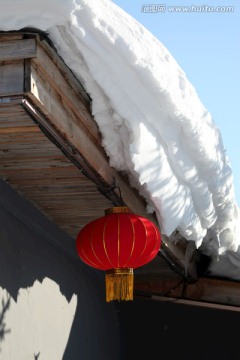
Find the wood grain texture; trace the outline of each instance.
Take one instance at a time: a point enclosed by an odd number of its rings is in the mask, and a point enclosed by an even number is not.
[[[31,58],[36,56],[36,42],[34,38],[30,39],[11,39],[4,37],[9,41],[3,41],[3,38],[0,38],[0,61],[13,60],[17,60],[22,59]]]
[[[0,96],[6,96],[10,94],[15,94],[23,93],[24,87],[24,61],[22,60],[17,60],[13,61],[0,61]]]
[[[83,225],[96,218],[104,215],[104,208],[112,207],[112,203],[96,190],[96,185],[86,178],[79,169],[68,160],[61,150],[46,137],[21,105],[21,103],[13,103],[0,103],[0,176],[6,181],[19,193],[31,202],[64,231],[74,238]]]

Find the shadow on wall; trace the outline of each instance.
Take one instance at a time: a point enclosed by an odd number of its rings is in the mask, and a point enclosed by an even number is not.
[[[6,289],[16,302],[19,289],[32,286],[36,279],[41,283],[45,277],[48,277],[56,282],[60,287],[61,292],[69,302],[76,289],[76,273],[78,276],[78,283],[84,287],[86,281],[86,277],[96,276],[96,272],[93,274],[81,261],[78,257],[75,250],[75,241],[66,234],[61,231],[42,214],[38,210],[17,194],[5,183],[0,180],[0,234],[1,244],[0,261],[1,265],[0,280],[0,286]],[[69,271],[72,273],[70,277]]]
[[[80,260],[75,250],[75,241],[62,232],[35,208],[18,195],[5,183],[0,180],[0,240],[1,244],[0,259],[1,268],[0,275],[0,288],[6,289],[17,304],[19,292],[32,286],[37,281],[41,283],[47,278],[51,280],[58,285],[61,292],[69,303],[74,295],[77,296],[77,309],[72,324],[71,330],[63,359],[73,359],[98,360],[119,359],[116,355],[119,350],[119,346],[117,316],[114,304],[105,303],[105,291],[104,274],[88,267]],[[10,330],[4,320],[5,315],[10,305],[10,298],[2,304],[2,311],[0,321],[0,341],[6,340],[6,336]],[[40,359],[43,351],[39,348],[33,353],[34,359]]]
[[[2,308],[0,314],[0,353],[1,351],[1,344],[5,339],[6,334],[10,333],[11,330],[7,328],[5,321],[5,315],[10,306],[10,302],[11,300],[10,296],[8,296],[6,302],[4,298],[2,300]]]

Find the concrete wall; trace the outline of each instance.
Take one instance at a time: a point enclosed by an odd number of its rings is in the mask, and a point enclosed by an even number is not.
[[[120,354],[120,332],[118,322],[118,315],[114,302],[105,303],[105,292],[104,273],[90,268],[81,262],[76,253],[74,240],[63,233],[49,221],[34,207],[17,194],[4,182],[0,180],[0,328],[0,360],[62,360],[80,359],[85,360],[116,360],[122,358]]]

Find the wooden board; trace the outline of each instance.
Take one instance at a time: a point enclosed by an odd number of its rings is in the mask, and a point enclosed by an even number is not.
[[[0,96],[7,96],[12,94],[16,94],[23,93],[24,89],[24,60],[16,60],[14,61],[0,61]]]
[[[64,231],[74,238],[82,226],[96,218],[104,215],[103,209],[112,206],[112,203],[101,194],[97,189],[95,184],[84,176],[79,169],[68,160],[61,150],[46,137],[22,106],[20,100],[16,101],[13,99],[8,103],[0,103],[0,176],[14,188],[18,192],[40,209],[43,213]]]
[[[3,38],[0,39],[0,51],[0,61],[4,61],[7,60],[9,61],[14,60],[25,59],[29,58],[36,57],[36,43],[35,38],[28,39],[24,39],[21,37],[17,38],[19,39],[14,38],[10,38],[5,36],[5,40],[10,40],[8,41],[3,41]]]

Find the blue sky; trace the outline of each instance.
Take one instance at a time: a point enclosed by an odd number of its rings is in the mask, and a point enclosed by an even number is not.
[[[184,71],[188,79],[194,86],[202,102],[212,115],[213,119],[221,131],[224,145],[232,167],[237,204],[240,205],[240,86],[240,0],[211,0],[207,1],[175,0],[168,0],[155,2],[134,0],[115,0],[113,1],[153,33],[171,53]]]

